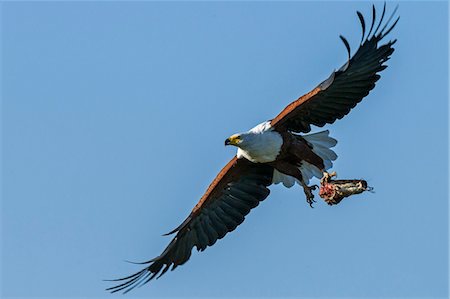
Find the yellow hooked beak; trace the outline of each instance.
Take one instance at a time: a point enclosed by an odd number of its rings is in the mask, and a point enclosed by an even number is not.
[[[225,146],[230,145],[238,146],[236,145],[239,144],[241,140],[239,135],[232,135],[232,136],[226,139],[225,142]]]

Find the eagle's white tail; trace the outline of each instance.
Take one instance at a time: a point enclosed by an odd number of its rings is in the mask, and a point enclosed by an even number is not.
[[[335,152],[330,149],[337,144],[337,140],[329,136],[329,130],[324,131],[320,132],[302,136],[312,147],[312,151],[318,155],[324,161],[325,171],[331,168],[333,164],[332,161],[336,160],[337,156]],[[307,184],[313,176],[315,176],[320,179],[323,174],[318,168],[307,162],[302,162],[302,166],[300,168],[304,180]]]
[[[335,152],[330,149],[337,144],[337,140],[329,136],[329,132],[330,131],[326,130],[321,132],[305,135],[301,136],[312,146],[312,151],[324,160],[325,171],[331,168],[333,164],[332,161],[336,160],[337,156]],[[301,167],[299,168],[302,174],[304,180],[307,185],[310,179],[314,176],[320,179],[323,175],[320,169],[307,162],[303,161]],[[283,183],[284,186],[290,188],[296,183],[296,179],[290,176],[284,175],[276,170],[274,171],[273,182],[274,184]]]

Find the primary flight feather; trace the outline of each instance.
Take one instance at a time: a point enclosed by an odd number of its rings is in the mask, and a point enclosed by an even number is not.
[[[362,27],[362,36],[359,48],[352,57],[349,44],[345,38],[340,36],[348,52],[348,61],[314,89],[290,104],[273,119],[265,122],[246,132],[232,135],[225,140],[225,144],[238,147],[237,155],[222,169],[183,223],[168,234],[176,234],[164,251],[158,257],[143,263],[147,266],[138,272],[126,277],[114,280],[118,284],[107,289],[112,292],[122,291],[127,292],[138,286],[142,285],[187,262],[194,246],[201,252],[212,245],[243,222],[247,214],[270,194],[268,187],[272,184],[281,183],[287,187],[291,187],[297,183],[303,187],[307,201],[311,206],[314,201],[312,191],[314,187],[307,186],[309,181],[314,176],[320,178],[332,165],[337,156],[331,148],[338,142],[329,136],[328,131],[305,135],[298,134],[311,132],[311,125],[322,127],[344,117],[372,90],[380,77],[378,73],[386,68],[385,63],[394,51],[393,45],[395,40],[380,45],[380,41],[394,28],[400,17],[392,21],[396,11],[384,22],[386,8],[385,4],[378,22],[375,7],[372,5],[372,20],[367,35],[365,19],[361,13],[356,12]]]

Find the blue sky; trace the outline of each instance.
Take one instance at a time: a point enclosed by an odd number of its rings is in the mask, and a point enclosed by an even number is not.
[[[103,289],[112,285],[101,280],[128,275],[140,268],[123,260],[145,261],[159,254],[171,239],[160,236],[177,226],[189,213],[215,175],[234,154],[234,149],[222,146],[225,138],[275,116],[286,104],[312,88],[345,62],[347,52],[337,36],[346,35],[354,51],[360,39],[360,26],[355,13],[357,9],[370,16],[369,2],[168,2],[5,2],[1,4],[2,98],[2,297],[67,297],[114,298]],[[400,2],[401,21],[388,38],[397,38],[396,50],[374,91],[344,119],[326,127],[339,142],[335,149],[339,156],[334,168],[341,178],[366,178],[376,191],[348,199],[331,208],[321,201],[310,209],[300,188],[273,187],[270,197],[248,215],[243,225],[200,255],[195,252],[187,264],[126,296],[151,298],[192,297],[448,297],[448,6],[446,2]],[[388,3],[391,11],[397,3]]]

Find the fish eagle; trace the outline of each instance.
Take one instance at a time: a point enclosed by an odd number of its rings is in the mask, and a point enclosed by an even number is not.
[[[337,156],[331,148],[338,142],[329,136],[328,130],[313,134],[301,135],[311,131],[311,125],[322,127],[344,117],[372,90],[380,77],[379,73],[387,67],[385,63],[394,51],[395,40],[380,44],[383,39],[397,24],[399,17],[393,20],[397,6],[385,23],[386,2],[377,22],[375,6],[372,6],[372,20],[366,36],[366,20],[358,10],[357,14],[362,28],[362,36],[359,47],[352,57],[348,41],[340,35],[348,54],[347,62],[311,91],[291,103],[273,119],[262,123],[246,132],[235,134],[225,140],[225,145],[237,146],[237,153],[218,174],[189,215],[179,226],[167,234],[176,234],[169,244],[159,256],[143,263],[145,268],[129,276],[113,280],[118,284],[107,289],[112,292],[122,291],[127,292],[137,286],[142,285],[187,262],[194,247],[199,251],[203,251],[230,232],[243,222],[247,214],[270,194],[268,187],[272,184],[282,183],[285,187],[291,187],[297,183],[303,187],[307,202],[311,205],[314,201],[313,186],[308,186],[309,180],[313,177],[321,178],[332,165]]]

